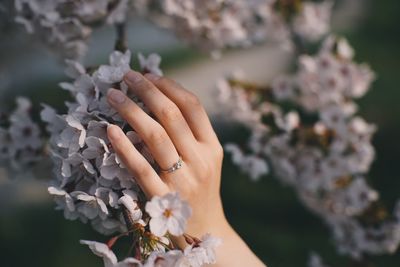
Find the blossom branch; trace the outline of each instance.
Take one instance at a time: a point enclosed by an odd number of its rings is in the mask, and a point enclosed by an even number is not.
[[[128,49],[127,42],[126,23],[124,22],[120,23],[118,23],[115,25],[116,33],[115,51],[120,51],[124,53]]]

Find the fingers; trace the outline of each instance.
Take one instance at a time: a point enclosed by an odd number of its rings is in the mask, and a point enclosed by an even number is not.
[[[146,196],[150,198],[156,195],[163,195],[169,192],[167,187],[144,157],[139,153],[131,142],[128,138],[119,127],[114,125],[110,125],[107,130],[108,136],[112,145],[114,149],[117,154],[121,159],[130,172],[134,175],[137,182],[144,192]]]
[[[178,106],[197,140],[201,142],[212,142],[219,141],[213,129],[207,114],[200,102],[198,98],[192,93],[185,89],[177,83],[167,78],[158,76],[153,74],[146,74],[145,77],[152,82],[155,86]]]
[[[131,71],[123,78],[130,88],[145,104],[157,118],[168,134],[180,154],[185,157],[191,154],[195,149],[196,140],[183,115],[177,105],[166,96],[155,86],[138,72]]]
[[[119,90],[114,89],[110,89],[108,93],[108,101],[117,111],[131,126],[139,135],[147,145],[153,157],[162,169],[168,169],[178,160],[179,156],[174,145],[163,127],[147,114],[135,103]]]

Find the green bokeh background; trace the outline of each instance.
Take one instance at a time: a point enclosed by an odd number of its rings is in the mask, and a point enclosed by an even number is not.
[[[275,179],[268,177],[256,183],[251,182],[234,167],[226,156],[223,172],[222,194],[227,216],[232,224],[255,252],[271,267],[290,267],[305,266],[311,249],[319,252],[327,262],[333,266],[344,267],[349,266],[346,259],[337,255],[328,229],[319,219],[303,208],[290,188],[284,187]],[[380,127],[373,141],[377,151],[377,158],[370,174],[370,183],[381,192],[381,197],[389,208],[393,207],[396,199],[400,197],[399,157],[400,153],[400,93],[399,89],[400,73],[400,1],[393,0],[379,1],[368,1],[370,8],[365,21],[355,32],[342,32],[356,49],[358,61],[367,61],[377,73],[378,78],[369,94],[359,102],[361,115]],[[79,244],[78,239],[106,241],[105,238],[95,233],[88,225],[64,220],[61,212],[55,212],[52,204],[44,205],[31,205],[27,202],[24,208],[10,212],[0,218],[0,266],[8,267],[21,266],[50,266],[59,267],[82,266],[102,266],[101,261],[89,252],[88,248]],[[65,95],[46,89],[53,87],[54,81],[46,81],[37,85],[36,93],[30,93],[35,102],[61,103]],[[189,51],[184,53],[169,53],[164,56],[164,62],[169,62],[169,66],[176,64],[185,64],[199,56]],[[391,256],[370,257],[370,261],[377,267],[400,267],[400,256],[398,252]],[[242,141],[245,135],[235,125],[218,132],[223,143],[230,141]]]

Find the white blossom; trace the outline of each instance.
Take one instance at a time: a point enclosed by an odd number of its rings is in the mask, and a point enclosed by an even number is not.
[[[118,204],[120,204],[124,206],[129,212],[132,220],[137,221],[141,219],[142,217],[142,212],[138,206],[137,201],[138,201],[138,197],[136,193],[132,191],[126,190],[123,191],[123,196],[118,200]]]
[[[3,115],[4,119],[0,119],[0,166],[4,166],[12,175],[16,175],[18,176],[31,174],[29,169],[42,160],[43,145],[42,134],[38,125],[32,120],[31,115],[32,103],[27,99],[19,96],[16,100],[17,107],[9,114],[7,112]]]
[[[118,51],[114,51],[110,56],[110,65],[104,65],[100,66],[96,76],[102,82],[109,84],[117,83],[122,81],[124,75],[130,70],[130,65],[131,53],[128,49],[124,54]]]
[[[254,180],[258,180],[260,177],[269,173],[269,168],[265,160],[259,157],[251,155],[244,155],[242,151],[236,146],[233,144],[229,144],[225,145],[225,151],[226,151],[232,154],[232,158],[233,162],[239,166],[240,166],[241,170],[248,173],[250,177]]]
[[[29,34],[35,34],[52,47],[61,50],[61,54],[68,58],[80,58],[86,54],[87,48],[86,42],[93,32],[94,28],[104,24],[120,24],[125,22],[127,18],[127,14],[135,10],[142,10],[148,5],[147,1],[120,0],[116,1],[110,0],[91,0],[85,1],[63,0],[46,1],[40,0],[14,0],[16,12],[16,16],[15,21],[23,25]]]
[[[353,62],[354,52],[345,39],[328,36],[315,56],[301,55],[298,60],[298,70],[292,75],[280,76],[274,79],[271,87],[258,88],[241,77],[230,76],[217,84],[223,94],[222,101],[233,107],[230,115],[250,128],[251,134],[246,145],[226,144],[225,150],[231,153],[233,162],[253,179],[268,171],[264,164],[268,163],[277,178],[294,188],[303,204],[323,219],[331,227],[339,251],[354,258],[361,258],[365,254],[393,253],[400,245],[399,230],[400,225],[396,219],[383,219],[376,228],[360,222],[365,214],[379,198],[379,194],[368,185],[365,178],[375,157],[375,151],[371,143],[372,136],[377,128],[357,116],[357,106],[355,100],[365,94],[374,78],[372,71],[365,65]]]
[[[104,267],[112,267],[116,266],[118,262],[117,258],[113,252],[108,248],[106,244],[101,243],[93,241],[81,240],[80,243],[86,245],[88,245],[92,252],[96,255],[103,258],[104,263]]]
[[[191,214],[191,210],[188,204],[180,199],[178,193],[171,193],[161,197],[154,197],[151,201],[146,204],[146,211],[151,217],[150,223],[150,228],[153,234],[157,236],[164,236],[168,232],[173,235],[178,236],[183,234],[185,229],[187,220]]]
[[[184,251],[184,254],[191,267],[200,267],[206,264],[216,264],[216,259],[215,248],[221,245],[222,241],[207,234],[201,238],[201,242],[197,244],[186,247]]]
[[[330,24],[331,14],[333,3],[332,1],[324,1],[320,3],[306,2],[302,3],[301,12],[295,17],[293,21],[293,25],[294,31],[302,37],[309,40],[318,40],[330,31]]]
[[[156,13],[156,22],[162,26],[172,30],[181,38],[185,41],[193,45],[209,51],[214,51],[228,46],[246,46],[266,39],[277,40],[284,42],[288,41],[289,35],[289,31],[281,15],[277,13],[274,7],[275,1],[271,0],[252,1],[238,0],[232,1],[228,0],[214,1],[216,0],[198,1],[185,1],[170,0],[166,1],[156,1],[161,5],[161,10]]]
[[[312,253],[311,253],[309,258],[308,267],[328,267],[328,266],[324,264],[320,256],[314,252]]]
[[[150,54],[147,58],[140,53],[138,55],[140,66],[142,71],[146,73],[151,73],[160,76],[164,75],[163,74],[162,70],[160,69],[161,57],[157,54]]]

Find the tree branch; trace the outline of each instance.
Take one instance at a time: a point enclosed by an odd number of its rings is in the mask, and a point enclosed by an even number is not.
[[[115,44],[115,50],[119,51],[124,52],[128,49],[127,44],[126,23],[119,23],[115,25],[117,38]]]

